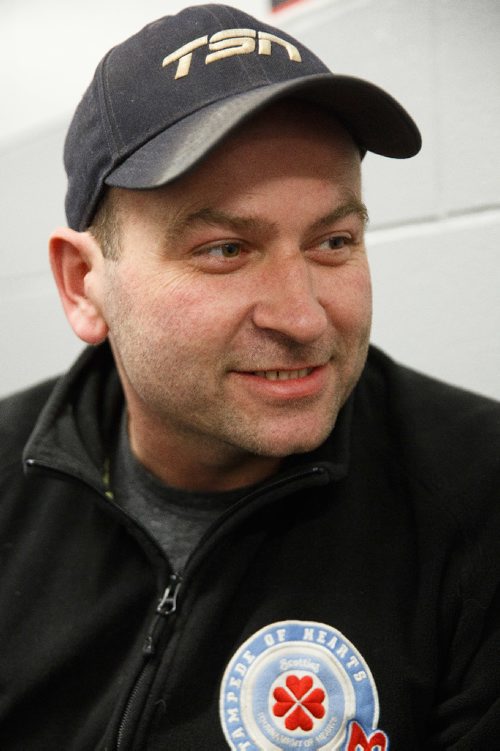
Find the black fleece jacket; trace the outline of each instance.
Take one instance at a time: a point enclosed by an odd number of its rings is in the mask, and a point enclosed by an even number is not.
[[[423,750],[485,751],[500,748],[500,405],[414,373],[372,348],[365,370],[328,441],[313,454],[289,458],[278,475],[223,514],[202,540],[183,572],[173,572],[156,542],[115,504],[105,479],[124,401],[108,347],[87,350],[67,375],[0,402],[0,748],[4,751],[174,750],[178,751],[310,748],[348,751]]]

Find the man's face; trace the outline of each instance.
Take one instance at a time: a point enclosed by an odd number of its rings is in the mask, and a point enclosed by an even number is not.
[[[196,169],[169,186],[153,191],[118,191],[121,238],[118,261],[105,261],[102,309],[128,401],[132,443],[140,456],[141,437],[155,436],[171,457],[213,457],[215,461],[243,464],[256,456],[278,458],[315,448],[326,438],[364,365],[368,344],[371,313],[370,281],[364,244],[364,216],[361,202],[359,154],[345,131],[319,112],[282,104],[268,109],[227,140]]]

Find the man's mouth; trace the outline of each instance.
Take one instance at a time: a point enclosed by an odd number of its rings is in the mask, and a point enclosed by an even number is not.
[[[332,379],[332,372],[326,364],[312,365],[293,368],[275,368],[243,371],[243,370],[233,371],[236,383],[240,383],[247,393],[252,394],[260,399],[271,400],[273,404],[277,402],[282,403],[316,397],[326,391]]]
[[[293,370],[277,370],[253,371],[252,374],[270,381],[284,381],[303,378],[311,374],[314,370],[313,366],[308,368],[305,368]]]

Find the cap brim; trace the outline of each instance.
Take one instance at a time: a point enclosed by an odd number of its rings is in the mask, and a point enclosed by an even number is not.
[[[145,189],[163,186],[179,177],[199,162],[232,131],[253,114],[276,100],[292,96],[320,105],[337,117],[350,133],[362,152],[367,151],[393,158],[410,158],[421,149],[421,136],[414,121],[395,99],[382,89],[362,79],[331,74],[320,74],[261,87],[211,104],[173,124],[140,147],[106,177],[105,183],[111,186],[132,189]]]

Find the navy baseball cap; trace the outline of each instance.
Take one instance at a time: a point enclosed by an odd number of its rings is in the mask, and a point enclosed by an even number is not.
[[[90,225],[106,186],[134,189],[152,189],[173,181],[198,163],[226,136],[254,113],[276,100],[291,97],[311,101],[333,113],[349,132],[363,154],[367,151],[394,158],[406,158],[415,155],[421,147],[421,138],[415,123],[398,102],[382,89],[362,79],[332,73],[318,57],[291,36],[232,7],[216,4],[189,7],[177,14],[160,18],[109,51],[97,67],[94,77],[76,110],[66,138],[64,159],[68,180],[66,211],[69,226],[82,232]]]

